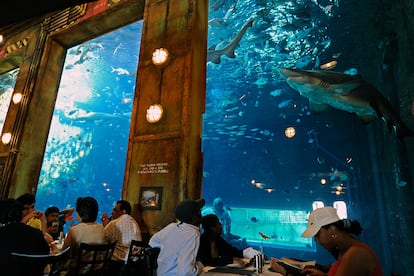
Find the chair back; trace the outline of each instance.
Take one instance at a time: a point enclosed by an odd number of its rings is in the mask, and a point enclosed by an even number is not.
[[[116,243],[104,244],[93,244],[81,243],[79,249],[77,257],[76,268],[76,275],[103,275],[108,268],[109,263],[113,254]]]
[[[30,276],[41,275],[46,275],[53,276],[60,275],[60,271],[61,272],[65,270],[65,265],[69,258],[70,252],[70,246],[64,250],[60,252],[53,254],[33,254],[11,253],[11,258],[16,274],[11,275],[26,275]],[[50,265],[48,269],[46,269],[46,265]]]
[[[121,274],[125,276],[130,275],[135,275],[156,276],[157,260],[160,250],[159,248],[153,248],[148,244],[142,241],[132,240],[130,246],[127,261],[125,268]]]

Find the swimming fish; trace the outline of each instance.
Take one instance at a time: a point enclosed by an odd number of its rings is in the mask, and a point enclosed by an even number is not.
[[[365,123],[369,123],[378,118],[382,118],[385,122],[389,130],[393,130],[400,140],[407,136],[414,136],[414,132],[407,127],[401,120],[399,116],[393,109],[388,100],[372,85],[367,82],[359,75],[353,76],[337,72],[316,70],[306,70],[282,68],[280,72],[285,77],[288,84],[303,96],[309,99],[312,112],[320,112],[325,110],[330,106],[347,112],[354,113]]]
[[[82,123],[91,122],[97,122],[109,120],[119,120],[121,119],[128,120],[128,114],[112,114],[101,112],[97,112],[87,111],[75,109],[70,111],[66,114],[65,113],[66,117],[74,121]]]
[[[235,58],[235,54],[234,52],[241,39],[249,27],[252,27],[255,20],[254,18],[248,21],[242,28],[233,40],[228,44],[224,47],[220,49],[216,49],[216,45],[211,46],[208,50],[207,57],[207,61],[210,61],[216,64],[220,64],[222,55],[225,55],[230,58]]]
[[[270,239],[270,237],[266,235],[262,232],[258,232],[259,235],[264,239]]]

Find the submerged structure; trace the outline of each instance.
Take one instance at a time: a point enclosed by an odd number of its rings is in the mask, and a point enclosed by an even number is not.
[[[0,43],[0,94],[2,141],[0,145],[1,198],[16,197],[25,192],[36,192],[36,208],[42,210],[54,204],[61,209],[74,206],[77,197],[90,195],[98,198],[100,214],[111,211],[114,202],[121,198],[130,201],[145,238],[174,219],[173,208],[183,198],[205,198],[206,206],[203,212],[217,212],[214,199],[221,198],[220,212],[228,214],[231,242],[238,246],[250,246],[261,249],[268,256],[283,256],[327,263],[333,259],[311,239],[300,238],[312,209],[324,206],[335,206],[340,216],[359,220],[364,228],[362,239],[376,251],[385,272],[407,275],[414,269],[411,259],[414,240],[405,234],[414,222],[412,205],[414,168],[414,142],[409,130],[414,128],[414,99],[411,68],[413,27],[414,1],[320,1],[306,0],[284,1],[204,1],[192,0],[180,1],[101,0],[32,13],[34,17],[11,22],[8,18],[0,28],[3,39]],[[376,88],[370,95],[358,94],[358,106],[369,124],[365,124],[354,114],[355,106],[339,92],[355,90],[363,82]],[[404,135],[395,135],[387,129],[404,125]],[[319,113],[314,102],[335,106]],[[294,84],[287,71],[299,73],[301,79]],[[390,122],[385,128],[379,117],[384,117]],[[303,78],[309,72],[315,78]]]

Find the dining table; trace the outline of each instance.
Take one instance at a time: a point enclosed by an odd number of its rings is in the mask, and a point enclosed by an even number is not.
[[[199,275],[204,276],[231,276],[244,275],[267,276],[282,276],[284,275],[277,272],[270,271],[270,263],[266,262],[263,267],[263,268],[262,272],[256,272],[254,266],[248,266],[243,268],[232,266],[224,266],[216,267],[208,266],[204,267],[203,272]]]

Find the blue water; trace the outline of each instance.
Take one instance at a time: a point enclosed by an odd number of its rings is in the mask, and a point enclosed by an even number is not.
[[[206,111],[203,118],[203,141],[204,163],[202,194],[210,207],[215,197],[222,197],[232,217],[232,233],[246,240],[247,245],[263,249],[267,255],[314,259],[324,264],[333,260],[315,241],[299,237],[306,225],[306,217],[315,205],[337,206],[340,201],[349,217],[361,220],[366,233],[375,232],[377,213],[371,217],[362,217],[364,207],[382,205],[375,190],[371,195],[358,195],[358,189],[372,184],[372,180],[381,178],[381,174],[370,166],[369,158],[374,150],[367,137],[372,131],[372,126],[362,124],[354,114],[334,109],[318,114],[311,113],[308,100],[290,87],[279,72],[279,68],[320,69],[323,64],[334,61],[338,64],[330,70],[352,74],[360,73],[369,83],[388,73],[385,64],[372,64],[373,54],[357,42],[371,33],[370,17],[365,15],[367,5],[358,6],[359,2],[331,0],[251,1],[232,1],[214,0],[210,2],[208,47],[219,51],[230,43],[244,27],[245,31],[235,49],[235,56],[222,55],[218,61],[209,60],[207,64]],[[113,203],[121,197],[130,120],[139,51],[139,40],[143,22],[138,22],[69,49],[65,64],[38,185],[36,209],[44,210],[52,204],[62,208],[74,206],[77,197],[91,195],[98,199],[100,213],[111,211]],[[365,235],[361,238],[372,245],[382,260],[388,253],[382,247],[382,240]],[[384,168],[382,175],[399,175],[397,164],[394,169]],[[287,137],[284,132],[289,128],[296,130],[294,137]],[[271,237],[264,241],[259,232]],[[373,42],[371,47],[379,46]]]
[[[100,214],[104,212],[111,212],[114,202],[121,198],[127,147],[140,44],[139,38],[142,31],[142,21],[135,23],[101,36],[68,49],[63,71],[41,171],[36,198],[36,208],[42,210],[52,205],[62,209],[75,206],[76,200],[79,196],[92,196],[98,199]]]

